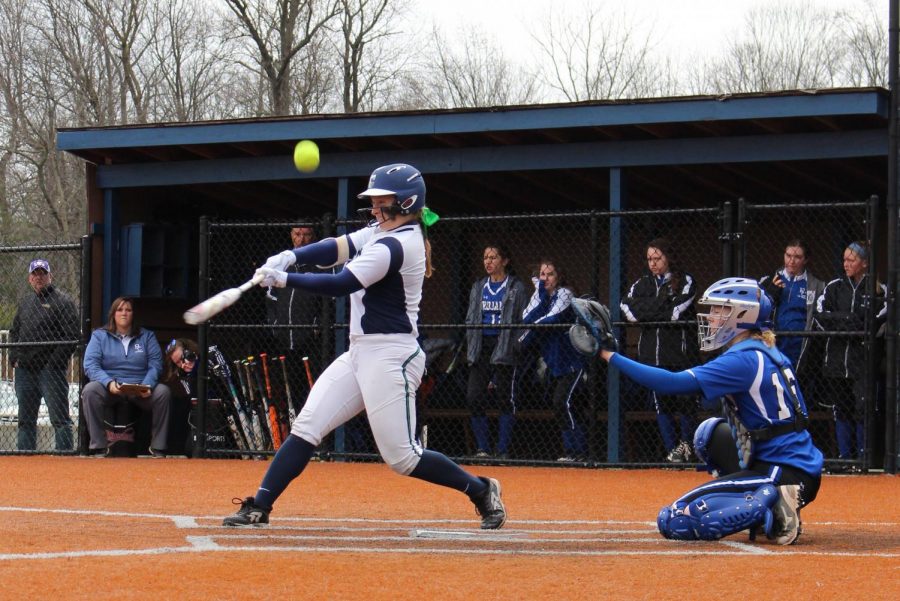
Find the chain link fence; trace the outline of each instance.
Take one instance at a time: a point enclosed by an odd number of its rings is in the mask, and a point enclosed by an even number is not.
[[[556,323],[522,323],[543,267],[552,264],[560,286],[610,304],[625,354],[675,370],[699,363],[694,302],[711,283],[727,275],[763,276],[784,268],[785,246],[796,237],[809,242],[811,272],[825,283],[841,274],[842,251],[851,240],[875,240],[873,202],[760,205],[740,200],[712,208],[447,216],[430,230],[435,274],[425,283],[419,321],[420,342],[427,355],[427,372],[417,398],[420,439],[429,447],[470,463],[649,465],[696,462],[688,447],[697,424],[708,416],[696,398],[659,398],[606,368],[605,364],[556,357],[572,319],[568,312]],[[279,437],[287,436],[289,419],[301,409],[310,385],[333,357],[347,349],[347,300],[324,298],[284,289],[252,292],[200,330],[201,353],[214,345],[223,359],[202,363],[201,381],[208,383],[207,430],[225,433],[208,446],[209,455],[230,456],[271,453]],[[316,240],[361,226],[360,222],[335,220],[329,215],[305,222],[209,222],[201,227],[201,272],[209,277],[205,296],[243,283],[267,257],[291,246],[291,228],[311,228]],[[777,332],[781,338],[809,340],[809,353],[801,364],[801,383],[812,413],[811,432],[829,459],[839,459],[832,408],[835,387],[822,369],[822,347],[831,336],[857,338],[861,352],[875,360],[878,343],[865,341],[865,332],[824,332],[813,324],[810,329]],[[472,320],[473,303],[480,305],[488,274],[485,257],[498,251],[506,258],[507,288],[517,289],[515,319],[509,323]],[[654,250],[662,250],[679,277],[667,289],[688,297],[676,318],[643,314],[637,308],[647,286],[657,286],[648,269]],[[363,414],[336,431],[318,450],[322,456],[376,458],[375,446]],[[867,466],[876,453],[877,412],[883,410],[877,367],[865,381],[872,383],[870,410],[862,417],[871,434],[862,442],[863,451],[845,459],[851,465]],[[494,363],[490,356],[469,351],[472,343],[508,331],[517,344],[513,361]],[[235,436],[242,419],[249,434]]]
[[[46,243],[35,245],[0,246],[0,381],[0,453],[73,453],[79,448],[79,403],[81,376],[83,296],[87,279],[84,267],[89,247],[86,236],[82,241],[70,243]]]

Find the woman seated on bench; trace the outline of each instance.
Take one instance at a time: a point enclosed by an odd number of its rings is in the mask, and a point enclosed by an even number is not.
[[[152,412],[152,437],[149,452],[152,456],[166,456],[171,391],[166,385],[158,383],[162,366],[162,352],[153,331],[141,328],[135,318],[132,298],[120,297],[111,303],[107,325],[94,331],[85,352],[84,370],[91,382],[86,385],[82,393],[82,404],[90,436],[90,451],[95,454],[108,452],[109,440],[106,432],[114,432],[116,406],[122,403],[132,404]],[[139,384],[144,387],[127,386]]]

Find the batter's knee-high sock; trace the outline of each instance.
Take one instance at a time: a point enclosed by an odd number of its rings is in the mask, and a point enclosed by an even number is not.
[[[255,497],[255,505],[265,508],[271,508],[276,500],[293,480],[305,469],[315,450],[315,446],[300,437],[291,434],[278,450],[264,477]]]
[[[487,486],[483,480],[467,472],[443,454],[430,450],[425,450],[422,455],[416,467],[409,475],[415,478],[461,491],[472,497],[482,494]]]
[[[848,459],[852,458],[853,452],[852,442],[853,428],[851,424],[848,420],[841,419],[837,419],[835,423],[835,431],[839,455],[840,459]]]
[[[657,421],[660,432],[666,451],[672,450],[678,443],[676,436],[674,421],[670,413],[657,412]]]
[[[477,450],[486,452],[490,452],[491,448],[490,442],[488,418],[485,416],[473,416],[471,419],[472,432],[477,446]]]

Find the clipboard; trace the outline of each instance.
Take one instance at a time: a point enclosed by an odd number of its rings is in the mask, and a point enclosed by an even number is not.
[[[117,385],[121,394],[127,396],[139,396],[143,393],[151,391],[151,387],[147,385],[141,384],[121,383]]]

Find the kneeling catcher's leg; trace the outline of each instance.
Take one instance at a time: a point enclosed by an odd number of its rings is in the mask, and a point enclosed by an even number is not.
[[[742,493],[734,492],[713,493],[701,496],[687,503],[677,502],[673,505],[662,508],[658,515],[657,522],[659,530],[665,538],[680,540],[716,540],[737,532],[763,524],[767,533],[772,530],[772,508],[778,500],[779,494],[774,486],[766,484],[751,492]]]

